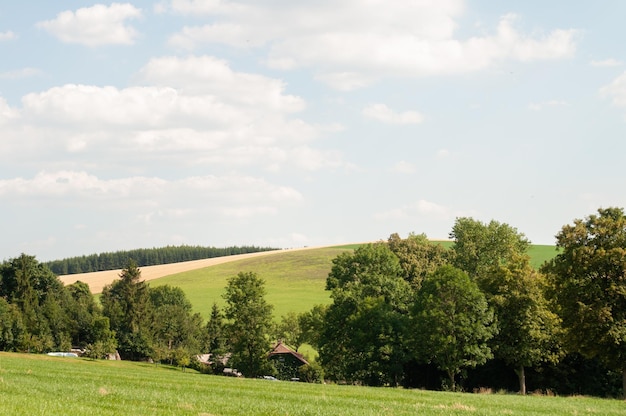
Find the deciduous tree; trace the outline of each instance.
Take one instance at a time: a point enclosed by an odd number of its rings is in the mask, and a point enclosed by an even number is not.
[[[499,331],[492,342],[495,357],[503,360],[514,369],[518,376],[521,394],[526,394],[525,368],[538,366],[543,363],[556,363],[564,355],[560,343],[560,319],[551,309],[545,295],[546,284],[542,275],[531,267],[528,256],[521,256],[517,259],[513,258],[505,264],[495,266],[481,277],[478,281],[479,286],[485,294],[488,302],[495,312]]]
[[[566,330],[566,341],[570,351],[577,351],[587,357],[597,357],[614,370],[621,371],[623,376],[623,392],[626,399],[626,217],[622,208],[599,208],[597,214],[591,215],[584,219],[577,219],[570,225],[565,225],[557,235],[557,246],[562,251],[543,268],[553,286],[554,296],[559,306],[558,310]]]
[[[228,320],[227,328],[232,355],[231,359],[232,365],[237,367],[245,376],[255,377],[264,373],[271,371],[271,365],[267,359],[270,346],[269,334],[272,323],[272,307],[265,299],[266,291],[264,286],[265,282],[253,272],[241,272],[236,276],[229,279],[224,296],[226,301],[225,316]]]
[[[429,274],[433,272],[439,267],[449,262],[453,253],[440,244],[430,242],[425,234],[417,234],[411,233],[406,239],[402,239],[396,232],[389,237],[387,242],[391,250],[398,258],[403,271],[403,276],[415,289],[419,289],[424,278]]]
[[[447,265],[439,268],[425,279],[416,299],[412,312],[414,337],[413,346],[417,359],[426,363],[433,363],[448,375],[451,390],[456,388],[456,376],[465,368],[470,368],[483,364],[493,356],[488,341],[497,333],[493,311],[489,308],[484,295],[467,274],[459,269]]]
[[[323,331],[320,340],[320,359],[329,377],[350,382],[359,382],[371,385],[396,385],[401,381],[403,365],[407,358],[404,338],[408,316],[408,303],[411,296],[411,289],[407,281],[403,280],[401,267],[397,258],[385,243],[378,243],[361,246],[352,253],[342,253],[334,259],[332,269],[327,279],[327,289],[331,290],[332,303],[324,315]]]
[[[455,254],[453,262],[454,266],[463,270],[472,278],[476,278],[489,269],[496,266],[502,265],[526,253],[530,243],[524,235],[509,225],[492,220],[487,224],[471,218],[457,218],[449,237],[454,240],[453,249]]]

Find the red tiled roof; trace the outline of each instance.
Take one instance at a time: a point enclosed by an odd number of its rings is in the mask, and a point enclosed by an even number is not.
[[[285,354],[289,354],[295,357],[304,364],[308,364],[308,363],[302,354],[299,353],[292,350],[288,347],[281,342],[280,340],[268,355],[268,357],[270,357],[276,355]]]

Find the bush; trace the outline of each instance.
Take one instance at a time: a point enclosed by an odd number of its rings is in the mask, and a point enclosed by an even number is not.
[[[298,369],[298,373],[300,380],[304,382],[315,383],[324,383],[324,371],[320,364],[313,362],[307,365],[303,365]]]

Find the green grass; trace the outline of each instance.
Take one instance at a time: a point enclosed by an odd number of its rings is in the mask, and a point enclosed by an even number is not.
[[[274,315],[277,319],[291,311],[299,313],[307,311],[317,304],[326,304],[330,302],[329,293],[325,291],[325,282],[332,265],[332,259],[349,249],[342,247],[324,248],[289,252],[289,251],[246,259],[164,277],[150,282],[151,287],[167,284],[180,287],[185,293],[197,312],[200,312],[205,319],[209,317],[211,308],[215,301],[222,307],[225,303],[222,297],[228,279],[240,272],[255,271],[266,283],[266,300],[274,306]]]
[[[0,415],[192,415],[196,416],[223,415],[356,415],[532,415],[601,415],[605,416],[622,415],[626,412],[626,403],[621,401],[581,397],[559,397],[448,393],[416,390],[278,382],[253,379],[237,379],[199,374],[192,371],[183,372],[179,369],[145,363],[86,360],[6,353],[0,353]]]
[[[546,261],[550,260],[556,256],[559,253],[556,246],[550,245],[531,245],[528,252],[531,258],[531,265],[536,268],[538,268],[543,265]]]

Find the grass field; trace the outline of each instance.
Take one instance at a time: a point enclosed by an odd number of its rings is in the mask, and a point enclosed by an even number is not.
[[[274,306],[274,316],[277,320],[282,316],[291,311],[298,313],[310,310],[314,305],[330,303],[329,293],[324,290],[326,277],[331,269],[333,259],[340,253],[357,248],[357,244],[300,251],[277,253],[270,256],[261,256],[171,275],[150,281],[152,287],[167,284],[180,287],[184,291],[194,307],[195,311],[200,312],[205,319],[209,318],[211,307],[215,301],[221,306],[225,305],[222,294],[229,278],[240,272],[254,271],[266,281],[267,301]],[[529,251],[533,266],[538,267],[556,254],[555,246],[533,245]],[[451,246],[452,242],[444,241],[439,243],[447,247]]]
[[[229,278],[240,272],[253,271],[266,281],[267,301],[274,306],[274,317],[279,318],[290,311],[303,312],[310,310],[315,304],[325,304],[330,302],[329,293],[325,291],[325,281],[331,269],[333,258],[351,248],[341,247],[331,247],[301,251],[287,252],[241,260],[177,274],[150,281],[152,287],[168,284],[182,288],[194,307],[204,318],[208,318],[213,303],[217,302],[220,307],[224,305],[222,294]]]
[[[579,415],[609,416],[626,414],[626,403],[622,401],[579,397],[522,396],[498,394],[466,394],[384,388],[371,388],[351,386],[321,385],[211,376],[153,364],[118,361],[100,361],[7,353],[0,353],[0,415],[193,415],[197,416],[224,415],[416,415]]]

